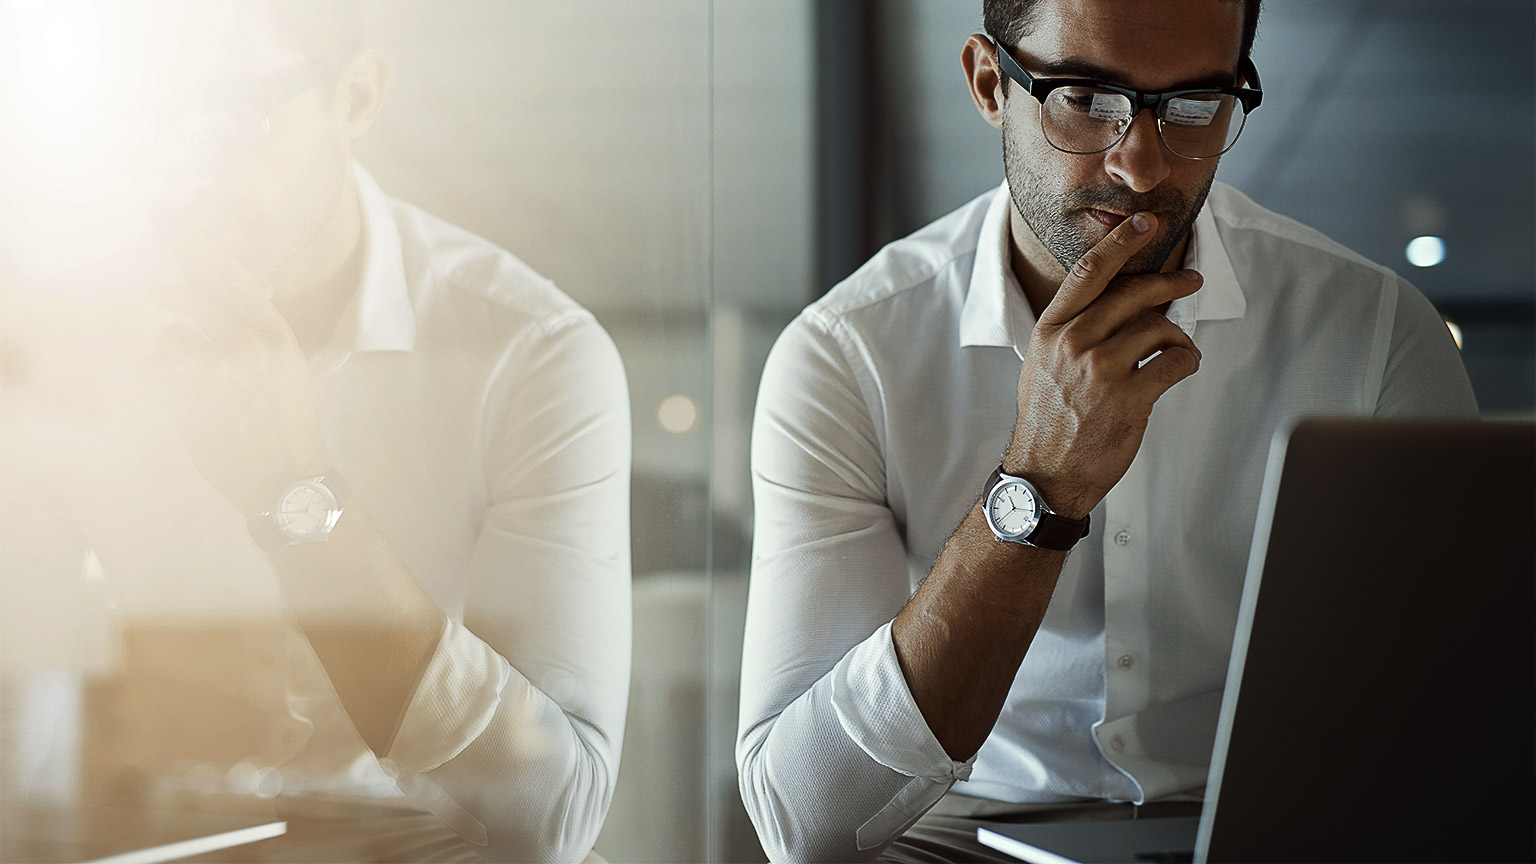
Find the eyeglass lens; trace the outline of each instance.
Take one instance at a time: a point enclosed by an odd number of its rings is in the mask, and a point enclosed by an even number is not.
[[[1042,127],[1049,142],[1058,149],[1078,154],[1097,153],[1114,146],[1124,135],[1133,117],[1131,100],[1125,95],[1092,87],[1070,86],[1054,89],[1040,107]],[[1158,126],[1164,144],[1175,154],[1190,158],[1208,158],[1222,154],[1234,144],[1243,127],[1245,114],[1242,102],[1231,94],[1203,93],[1169,99],[1160,109]]]

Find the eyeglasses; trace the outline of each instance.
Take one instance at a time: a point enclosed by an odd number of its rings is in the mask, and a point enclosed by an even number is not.
[[[1080,155],[1100,153],[1115,147],[1123,138],[1140,110],[1154,110],[1160,139],[1170,152],[1187,159],[1207,159],[1223,155],[1236,143],[1249,113],[1259,106],[1262,96],[1257,71],[1246,55],[1239,65],[1240,74],[1253,86],[1191,89],[1162,92],[1141,92],[1088,79],[1072,78],[1034,78],[1020,66],[1006,47],[997,42],[997,55],[1002,72],[1040,102],[1039,117],[1045,139],[1059,151]]]
[[[333,56],[288,77],[269,84],[263,88],[251,88],[234,91],[177,110],[169,123],[189,146],[201,148],[219,148],[269,134],[271,130],[270,114],[279,106],[324,84],[338,72],[345,58]]]

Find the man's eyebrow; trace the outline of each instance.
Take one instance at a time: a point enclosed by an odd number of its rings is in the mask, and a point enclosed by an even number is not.
[[[1123,73],[1104,67],[1085,59],[1069,57],[1064,59],[1041,62],[1040,67],[1040,77],[1057,78],[1084,78],[1132,89],[1138,89],[1130,84]],[[1238,76],[1230,70],[1219,70],[1205,73],[1163,88],[1163,92],[1188,89],[1232,87],[1236,86]]]

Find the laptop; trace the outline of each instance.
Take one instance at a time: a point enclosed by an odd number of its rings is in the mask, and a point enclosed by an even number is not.
[[[1049,864],[1121,861],[1536,861],[1536,424],[1346,420],[1307,420],[1276,436],[1269,458],[1203,809],[1200,818],[1071,823],[995,824],[977,830],[981,843],[1021,859]]]

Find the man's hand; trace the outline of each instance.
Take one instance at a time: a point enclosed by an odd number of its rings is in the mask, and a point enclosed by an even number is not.
[[[1118,270],[1153,237],[1157,220],[1151,213],[1138,213],[1121,223],[1077,262],[1036,324],[1018,381],[1018,419],[1004,465],[1007,472],[1029,478],[1053,509],[1073,519],[1085,516],[1125,474],[1139,449],[1155,402],[1172,386],[1197,371],[1202,355],[1189,336],[1157,310],[1164,304],[1193,293],[1203,284],[1200,275],[1191,270],[1117,277]],[[1138,367],[1139,362],[1155,353],[1153,359]]]
[[[249,518],[270,508],[288,483],[327,472],[332,467],[322,441],[312,371],[290,328],[257,281],[189,267],[195,284],[162,292],[163,301],[192,322],[167,329],[151,367],[166,393],[188,454],[213,487]],[[386,755],[402,715],[444,629],[444,614],[420,588],[359,501],[353,501],[327,542],[271,550],[268,555],[287,599],[359,736],[376,754]]]
[[[306,359],[286,321],[273,306],[262,285],[233,265],[221,269],[208,266],[190,268],[197,285],[171,287],[162,292],[161,301],[192,323],[175,324],[164,332],[151,362],[151,375],[165,395],[188,453],[210,484],[248,517],[267,510],[288,483],[325,473],[331,466],[320,433],[313,377]]]

